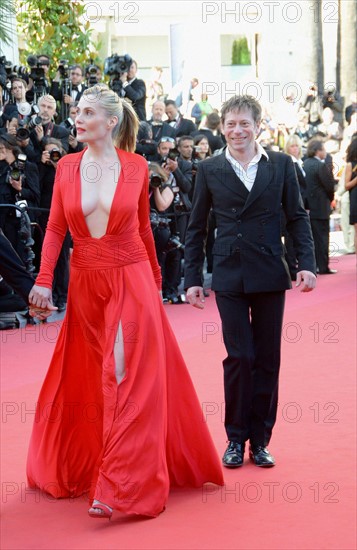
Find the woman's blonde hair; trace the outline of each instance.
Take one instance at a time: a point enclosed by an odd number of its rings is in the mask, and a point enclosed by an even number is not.
[[[302,143],[299,137],[295,134],[290,134],[292,135],[289,135],[285,143],[284,152],[288,154],[289,154],[289,150],[290,146],[294,145],[298,145],[299,147],[299,158],[301,158],[302,154]]]
[[[131,104],[121,98],[105,84],[97,84],[84,91],[83,96],[91,102],[97,101],[100,106],[104,109],[108,117],[114,116],[118,116],[118,122],[112,132],[112,136],[114,145],[126,151],[134,152],[136,147],[136,138],[139,126],[139,120]]]

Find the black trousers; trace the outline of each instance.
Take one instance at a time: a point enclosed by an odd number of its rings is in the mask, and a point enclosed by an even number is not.
[[[225,429],[229,440],[242,443],[249,439],[253,445],[268,445],[276,419],[278,396],[278,383],[280,364],[282,326],[286,291],[248,294],[216,291],[216,300],[222,322],[223,336],[228,356],[223,360],[225,401]]]
[[[316,263],[320,273],[324,273],[328,270],[329,258],[329,219],[310,219],[313,238],[314,242]]]

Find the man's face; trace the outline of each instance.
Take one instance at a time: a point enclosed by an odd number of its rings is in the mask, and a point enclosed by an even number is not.
[[[192,157],[193,150],[194,144],[193,140],[190,140],[186,139],[188,140],[183,140],[178,147],[178,149],[182,158],[186,160],[190,160]]]
[[[327,154],[327,152],[324,145],[323,145],[321,149],[317,151],[316,155],[320,160],[324,160],[326,158]]]
[[[38,105],[40,111],[39,115],[42,117],[44,125],[51,121],[56,111],[56,103],[48,100],[49,99],[42,99],[42,100]]]
[[[255,123],[251,111],[245,108],[244,110],[227,112],[222,127],[222,131],[225,136],[229,150],[234,157],[234,153],[238,154],[244,154],[254,146],[254,142],[259,129],[260,124]]]
[[[172,105],[168,105],[165,110],[166,112],[167,118],[168,116],[169,121],[171,121],[175,120],[177,113],[177,109]]]
[[[130,80],[136,76],[137,68],[136,64],[137,63],[133,62],[130,67],[129,71],[128,72],[128,80]]]
[[[74,121],[76,120],[77,114],[77,107],[72,106],[71,108],[70,106],[69,113],[69,117]]]
[[[160,142],[158,146],[158,153],[159,153],[161,157],[165,157],[168,155],[169,151],[169,150],[174,148],[174,143],[170,142]]]
[[[152,116],[153,120],[157,122],[161,122],[162,120],[162,118],[165,113],[165,104],[162,102],[156,102],[153,104],[152,111]]]
[[[71,69],[70,74],[70,79],[73,85],[77,86],[82,83],[83,79],[83,76],[80,68],[76,67],[76,68]]]
[[[25,98],[26,90],[23,84],[24,83],[22,83],[18,81],[14,81],[12,85],[12,93],[16,101],[25,101]]]

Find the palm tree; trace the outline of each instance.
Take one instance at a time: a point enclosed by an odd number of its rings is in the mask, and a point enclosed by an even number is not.
[[[14,0],[0,0],[0,43],[2,42],[8,44],[10,44],[12,40],[11,38],[12,34],[12,18],[15,14],[15,9]]]

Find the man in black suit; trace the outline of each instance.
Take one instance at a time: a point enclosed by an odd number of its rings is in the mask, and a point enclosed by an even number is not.
[[[168,122],[173,129],[174,129],[176,133],[176,137],[180,137],[184,135],[189,135],[193,133],[196,129],[195,124],[190,120],[183,117],[178,110],[175,101],[171,100],[166,100],[165,103],[166,110],[166,114],[168,118]]]
[[[152,108],[152,117],[150,121],[148,121],[152,129],[153,139],[158,144],[162,137],[170,137],[175,138],[176,134],[175,130],[167,122],[162,120],[163,116],[165,113],[165,102],[158,100],[153,103]]]
[[[72,104],[79,101],[85,91],[86,87],[83,83],[84,77],[84,72],[83,68],[79,65],[73,65],[70,69],[69,75],[70,87],[71,94],[64,94],[62,89],[60,86],[61,74],[58,70],[52,82],[50,95],[52,95],[57,101],[62,101],[68,105]]]
[[[216,218],[217,234],[213,250],[212,288],[216,293],[216,300],[222,322],[224,340],[228,356],[223,362],[225,397],[225,426],[229,442],[223,457],[225,467],[235,468],[243,465],[246,440],[250,440],[250,457],[257,466],[266,467],[274,466],[275,460],[267,449],[276,419],[281,339],[285,293],[292,285],[285,259],[280,228],[282,206],[286,215],[288,232],[293,236],[299,264],[296,284],[304,293],[312,290],[316,284],[313,241],[308,216],[303,206],[294,168],[290,157],[282,153],[266,152],[255,140],[261,120],[261,106],[252,96],[234,96],[223,105],[221,113],[222,127],[227,143],[225,151],[200,163],[198,169],[192,210],[186,237],[185,262],[185,285],[188,301],[195,307],[204,308],[203,275],[204,244],[207,231],[207,220],[211,207]]]
[[[40,97],[37,103],[40,111],[40,115],[42,119],[42,123],[38,125],[31,131],[30,136],[35,152],[34,159],[36,162],[40,162],[43,150],[43,140],[47,137],[52,137],[60,140],[65,151],[68,152],[69,146],[69,130],[54,123],[53,120],[56,114],[56,102],[52,95],[45,95]]]
[[[314,138],[309,141],[307,149],[307,158],[303,164],[306,175],[307,199],[315,248],[316,262],[319,274],[333,274],[338,271],[329,268],[329,220],[331,212],[331,202],[334,196],[335,181],[331,170],[326,164],[325,160],[327,155],[323,140]]]
[[[125,72],[120,75],[120,79],[122,83],[122,88],[120,92],[121,97],[125,97],[131,102],[134,109],[138,116],[139,120],[146,121],[146,86],[144,81],[136,77],[137,69],[137,65],[136,61],[132,60],[132,63],[128,72]]]

